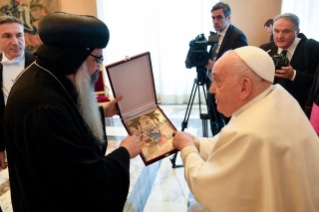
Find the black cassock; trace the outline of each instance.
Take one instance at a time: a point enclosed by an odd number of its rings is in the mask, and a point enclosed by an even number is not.
[[[129,169],[130,157],[128,151],[122,147],[117,149],[105,157],[105,148],[97,145],[91,132],[85,124],[83,119],[76,106],[76,95],[73,84],[64,76],[59,75],[57,71],[51,70],[55,77],[34,64],[17,80],[11,90],[5,111],[4,123],[12,201],[14,211],[42,211],[122,211],[127,197],[129,186]],[[36,62],[42,65],[40,61]]]

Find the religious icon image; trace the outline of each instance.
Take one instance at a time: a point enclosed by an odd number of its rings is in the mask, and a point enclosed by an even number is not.
[[[39,37],[38,32],[38,27],[40,22],[43,17],[52,12],[59,11],[61,7],[59,0],[0,0],[0,15],[8,15],[13,16],[21,20],[24,26],[24,35],[26,44],[25,49],[30,52],[35,52],[42,43]]]
[[[172,145],[173,136],[172,134],[175,130],[171,124],[162,113],[159,109],[153,111],[138,117],[131,120],[127,121],[127,125],[132,134],[137,136],[140,144],[141,150],[142,155],[146,161],[148,161],[158,157],[162,155],[166,155],[166,154],[175,149]]]

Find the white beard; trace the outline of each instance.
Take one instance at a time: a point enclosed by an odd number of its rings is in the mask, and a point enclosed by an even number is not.
[[[78,106],[81,113],[86,123],[91,130],[98,141],[98,146],[105,143],[103,130],[103,126],[101,120],[101,115],[99,111],[95,93],[94,92],[94,85],[98,77],[98,72],[90,76],[88,68],[85,61],[75,74],[74,82],[73,83],[75,87],[78,94]]]

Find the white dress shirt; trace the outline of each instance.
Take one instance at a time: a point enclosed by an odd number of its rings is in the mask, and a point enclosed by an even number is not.
[[[4,52],[2,55],[3,55],[1,63],[2,63],[3,67],[3,75],[2,90],[4,97],[5,103],[6,105],[7,99],[14,81],[19,74],[24,70],[25,66],[25,54],[23,50],[23,52],[19,57],[12,59],[14,60],[10,60],[5,56]]]
[[[295,39],[291,46],[287,49],[286,48],[287,52],[287,55],[286,55],[289,61],[291,61],[292,57],[297,46],[301,39],[299,38],[295,38]],[[284,49],[278,47],[278,49],[277,54],[281,54],[281,53]],[[294,70],[294,74],[291,80],[292,81],[294,81],[296,74],[296,70]]]

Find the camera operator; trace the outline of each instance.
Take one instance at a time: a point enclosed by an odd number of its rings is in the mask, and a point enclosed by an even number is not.
[[[279,66],[276,65],[275,82],[281,84],[298,102],[303,109],[304,107],[312,84],[315,71],[319,61],[319,43],[312,39],[307,39],[304,35],[302,38],[298,38],[299,30],[299,18],[295,15],[291,13],[286,13],[277,16],[274,20],[274,42],[267,43],[260,46],[260,48],[268,52],[270,56],[274,58],[280,56],[289,60],[288,65],[279,64]]]
[[[210,57],[209,62],[206,67],[208,70],[210,80],[211,78],[211,73],[214,66],[215,61],[223,55],[223,53],[229,50],[238,48],[244,46],[248,46],[247,40],[243,32],[234,26],[230,23],[231,15],[231,10],[228,4],[220,2],[213,6],[212,11],[211,9],[213,25],[215,30],[218,31],[219,41],[215,45],[210,48],[209,55]],[[221,128],[225,125],[224,120],[227,125],[229,118],[224,117],[221,113],[217,113],[216,106],[214,95],[208,92],[208,112],[210,117],[211,123],[211,127],[213,135],[219,132]],[[208,84],[207,91],[209,89],[211,82]],[[213,123],[219,124],[214,126]]]

